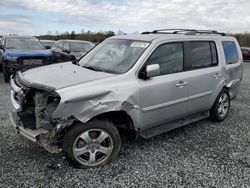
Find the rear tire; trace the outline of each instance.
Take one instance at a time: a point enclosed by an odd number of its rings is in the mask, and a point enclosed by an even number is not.
[[[212,121],[216,121],[218,122],[225,121],[223,120],[227,117],[230,107],[230,96],[228,91],[225,87],[220,93],[217,98],[213,106],[210,111],[210,118]]]
[[[5,82],[8,83],[10,79],[10,75],[7,71],[4,65],[2,67],[4,79]]]
[[[121,145],[121,140],[120,135],[117,129],[113,124],[113,123],[107,120],[94,119],[84,124],[82,123],[77,123],[72,126],[68,131],[64,137],[63,142],[63,151],[70,165],[79,168],[86,168],[97,167],[102,166],[108,164],[116,159],[120,151]]]

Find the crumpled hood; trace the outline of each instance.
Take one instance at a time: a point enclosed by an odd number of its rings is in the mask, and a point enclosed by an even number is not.
[[[40,50],[24,49],[8,49],[5,51],[6,55],[11,56],[19,57],[32,56],[50,56],[52,55],[50,51],[48,50]]]
[[[18,73],[19,77],[26,85],[39,89],[51,90],[51,91],[67,87],[78,84],[97,80],[114,76],[114,74],[107,73],[103,72],[99,72],[87,69],[77,65],[75,65],[70,62],[65,62],[67,63],[62,63],[45,66],[40,67],[32,69],[26,71],[21,73],[21,72]]]

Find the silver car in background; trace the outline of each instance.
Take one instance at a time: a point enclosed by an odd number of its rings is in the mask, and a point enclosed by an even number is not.
[[[95,44],[89,41],[75,40],[60,40],[56,41],[52,48],[52,52],[53,51],[57,53],[65,54],[69,54],[73,56],[77,59],[79,59],[94,47],[95,47]]]
[[[215,31],[208,31],[180,29],[176,30],[159,30],[138,35],[115,36],[107,39],[84,56],[79,62],[56,64],[21,72],[15,77],[11,79],[11,98],[16,111],[11,114],[11,121],[18,132],[51,152],[58,152],[63,151],[70,164],[80,167],[95,167],[107,164],[115,160],[119,153],[122,141],[140,136],[148,138],[187,124],[206,118],[216,121],[223,121],[228,114],[231,100],[237,96],[242,76],[242,55],[236,39]]]

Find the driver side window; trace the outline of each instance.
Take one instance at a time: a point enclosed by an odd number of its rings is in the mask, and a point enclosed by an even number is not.
[[[155,64],[159,64],[160,66],[160,75],[162,75],[179,72],[183,71],[184,67],[183,63],[184,61],[183,48],[183,43],[181,42],[177,42],[173,43],[169,43],[161,45],[155,50],[149,58],[147,62],[147,65]]]

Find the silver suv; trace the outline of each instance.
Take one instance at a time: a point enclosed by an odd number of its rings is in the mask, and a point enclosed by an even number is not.
[[[11,79],[11,99],[16,111],[11,114],[11,121],[18,132],[32,141],[36,142],[50,152],[63,152],[71,164],[81,167],[95,167],[107,164],[115,160],[119,153],[122,141],[140,136],[148,138],[170,130],[205,118],[209,118],[216,121],[223,121],[227,116],[230,106],[230,102],[238,94],[242,73],[242,57],[240,48],[235,38],[226,35],[215,31],[193,30],[177,29],[179,30],[159,30],[151,32],[145,32],[140,35],[117,36],[107,39],[93,49],[78,61],[56,64],[20,72]]]

